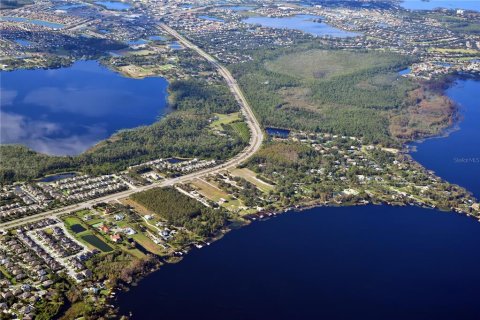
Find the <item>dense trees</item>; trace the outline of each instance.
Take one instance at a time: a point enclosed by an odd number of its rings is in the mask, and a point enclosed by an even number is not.
[[[278,56],[303,54],[306,48],[282,49],[271,52],[259,52],[255,61],[229,66],[240,83],[255,112],[264,126],[270,126],[302,130],[328,132],[346,135],[363,136],[367,141],[388,144],[396,143],[389,133],[389,116],[405,105],[406,92],[415,86],[408,80],[398,77],[396,72],[410,63],[411,59],[400,55],[359,52],[348,52],[352,61],[358,56],[356,63],[360,65],[349,72],[334,72],[329,76],[310,77],[304,76],[304,69],[289,73],[280,72],[281,66],[276,68],[266,67],[266,62],[269,67]],[[379,64],[372,64],[370,60],[380,55],[384,61]],[[306,68],[296,60],[294,65],[299,68]],[[368,65],[362,66],[362,58],[367,58]],[[339,50],[340,59],[344,52]],[[343,61],[338,61],[340,69]]]
[[[193,232],[205,237],[211,235],[225,224],[226,220],[226,213],[219,209],[213,209],[205,207],[199,202],[187,196],[172,188],[156,188],[132,195],[132,199],[163,218],[170,224],[181,227],[184,227]]]
[[[169,97],[170,104],[177,110],[187,110],[194,109],[198,112],[221,113],[230,113],[240,110],[238,105],[226,86],[218,84],[210,84],[204,81],[193,79],[188,80],[175,81],[170,84],[169,89],[171,93]]]

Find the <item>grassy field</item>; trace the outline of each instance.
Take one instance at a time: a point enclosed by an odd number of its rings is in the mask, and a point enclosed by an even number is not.
[[[345,51],[330,51],[316,49],[318,50],[312,50],[284,55],[272,61],[268,61],[265,63],[267,70],[303,79],[323,79],[327,80],[337,76],[347,75],[376,67],[384,67],[390,65],[395,59],[393,55],[378,53],[364,53]]]
[[[156,244],[148,237],[144,234],[142,233],[138,233],[136,234],[131,236],[132,238],[147,250],[155,254],[160,255],[164,254],[165,252]]]
[[[219,130],[223,130],[223,125],[232,123],[233,122],[241,120],[241,116],[240,112],[233,112],[235,113],[225,114],[221,114],[217,113],[213,114],[218,118],[209,125],[213,129]]]
[[[259,189],[263,192],[267,192],[274,189],[274,186],[257,178],[257,174],[249,169],[245,168],[241,168],[241,169],[237,168],[229,172],[234,176],[236,176],[241,177],[253,184]]]
[[[192,184],[198,191],[201,194],[207,198],[215,202],[219,202],[222,198],[227,201],[221,205],[228,210],[235,212],[238,212],[243,206],[242,202],[238,199],[233,198],[233,197],[218,187],[216,183],[208,181],[201,179],[195,179]]]
[[[250,138],[250,132],[248,126],[245,122],[235,122],[229,125],[233,128],[233,129],[240,137],[244,142],[248,142]]]

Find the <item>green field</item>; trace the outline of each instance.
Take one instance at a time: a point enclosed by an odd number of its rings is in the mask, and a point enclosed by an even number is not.
[[[373,68],[386,67],[396,62],[397,57],[394,55],[379,53],[354,52],[350,51],[332,51],[316,49],[302,52],[284,55],[272,61],[268,61],[265,63],[267,70],[282,74],[304,79],[330,79],[334,77],[346,75]]]
[[[207,198],[215,202],[219,202],[222,199],[227,200],[221,206],[233,212],[238,212],[243,205],[239,199],[236,199],[229,194],[223,190],[219,188],[219,187],[215,182],[207,181],[200,179],[195,179],[193,183],[194,187],[198,190],[198,192]]]
[[[253,184],[259,189],[263,192],[267,192],[273,190],[274,186],[268,183],[257,178],[257,174],[249,169],[245,168],[238,168],[231,171],[231,175],[241,177]]]
[[[231,124],[230,125],[235,132],[239,135],[243,142],[248,142],[250,138],[250,132],[248,126],[245,122],[235,122]]]
[[[209,126],[213,129],[219,130],[223,130],[223,125],[229,124],[233,122],[241,120],[240,112],[235,112],[233,113],[227,114],[223,114],[215,113],[214,115],[217,119],[213,121]]]

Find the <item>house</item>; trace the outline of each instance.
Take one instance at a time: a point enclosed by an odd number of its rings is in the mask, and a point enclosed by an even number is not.
[[[126,217],[122,214],[115,214],[114,217],[116,221],[120,221],[124,219]]]
[[[114,235],[110,235],[110,239],[114,242],[116,243],[121,241],[121,235],[119,234],[112,234]]]
[[[105,225],[103,225],[99,227],[100,230],[105,233],[107,233],[111,230]]]
[[[134,235],[136,233],[135,230],[131,229],[133,228],[127,227],[122,230],[126,235]]]

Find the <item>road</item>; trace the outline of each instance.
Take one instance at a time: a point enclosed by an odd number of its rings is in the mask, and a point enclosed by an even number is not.
[[[203,176],[234,168],[252,156],[261,146],[264,138],[264,134],[262,129],[242,91],[228,69],[223,66],[213,57],[195,45],[171,28],[162,23],[161,28],[178,40],[181,44],[190,49],[195,51],[216,67],[219,73],[225,80],[240,106],[251,133],[249,144],[243,151],[227,161],[217,166],[205,169],[183,176],[166,180],[146,186],[136,188],[94,199],[81,203],[49,211],[3,223],[0,223],[0,229],[13,228],[29,222],[34,222],[48,217],[54,218],[72,211],[88,208],[97,203],[113,201],[124,198],[134,193],[158,187],[172,186],[177,183],[184,183]]]

